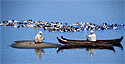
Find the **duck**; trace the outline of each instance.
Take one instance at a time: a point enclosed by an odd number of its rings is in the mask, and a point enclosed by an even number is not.
[[[109,24],[108,29],[111,29],[111,26]]]
[[[10,20],[7,22],[11,23],[14,21]]]
[[[4,23],[0,22],[0,26],[4,25],[2,24]]]
[[[67,25],[67,23],[64,23],[64,25]]]
[[[116,26],[117,26],[117,24],[113,25]]]
[[[24,21],[22,22],[27,23],[29,21]]]
[[[29,27],[34,27],[36,25],[30,24]]]
[[[26,27],[26,25],[24,24],[22,24],[22,27]]]
[[[121,26],[125,26],[124,24],[121,24]]]
[[[6,23],[6,21],[2,21],[2,23]]]
[[[119,29],[115,26],[113,26],[113,29]]]
[[[98,31],[102,30],[100,29],[102,28],[98,28]]]
[[[13,21],[16,23],[18,23],[18,21],[16,20]]]
[[[101,29],[104,30],[104,26],[102,26]]]
[[[35,27],[35,29],[41,29],[36,27]]]
[[[86,28],[84,27],[85,32],[86,30]]]
[[[19,28],[21,26],[17,25],[14,25],[14,27]]]
[[[10,26],[14,26],[14,23],[10,23]]]
[[[9,23],[6,23],[2,26],[9,26]]]
[[[108,24],[107,23],[103,23],[104,26]]]

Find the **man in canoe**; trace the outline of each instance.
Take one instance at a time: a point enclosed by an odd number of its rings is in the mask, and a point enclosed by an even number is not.
[[[35,39],[35,43],[38,44],[40,44],[45,38],[40,36],[42,35],[42,31],[38,31],[40,32],[36,35]]]
[[[93,30],[91,31],[90,32],[91,35],[86,36],[88,41],[96,41],[96,35],[95,35]]]

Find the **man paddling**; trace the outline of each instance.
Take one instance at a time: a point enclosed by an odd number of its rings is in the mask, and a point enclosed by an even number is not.
[[[91,31],[90,32],[91,35],[86,36],[88,41],[96,41],[96,35],[95,35],[93,30]]]
[[[40,44],[45,38],[40,36],[42,35],[42,31],[38,31],[40,32],[36,35],[35,39],[35,43],[38,44]]]

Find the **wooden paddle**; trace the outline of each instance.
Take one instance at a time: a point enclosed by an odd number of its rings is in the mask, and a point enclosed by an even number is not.
[[[87,37],[86,35],[82,35],[88,38],[92,38],[91,37]]]

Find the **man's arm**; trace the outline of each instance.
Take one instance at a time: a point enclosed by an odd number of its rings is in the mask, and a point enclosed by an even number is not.
[[[89,35],[85,37],[90,38],[92,37]]]

